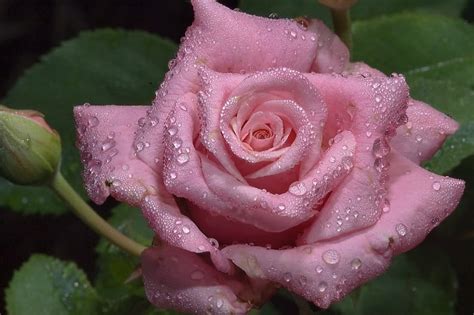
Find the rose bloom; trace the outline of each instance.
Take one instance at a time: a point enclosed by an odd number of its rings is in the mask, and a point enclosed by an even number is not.
[[[342,298],[354,289],[387,270],[393,257],[414,247],[457,206],[464,188],[463,181],[430,173],[418,165],[433,155],[447,137],[456,131],[458,123],[424,103],[411,99],[403,75],[388,76],[362,63],[349,63],[347,47],[325,26],[317,20],[267,19],[231,10],[212,0],[194,0],[195,21],[187,31],[176,57],[151,106],[81,106],[74,108],[87,192],[94,202],[103,203],[108,196],[140,208],[156,235],[154,244],[143,253],[141,260],[147,297],[155,306],[202,314],[242,314],[260,305],[279,287],[284,287],[323,308]]]

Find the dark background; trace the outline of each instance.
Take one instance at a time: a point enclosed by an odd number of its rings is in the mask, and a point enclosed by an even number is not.
[[[145,30],[178,42],[194,18],[190,1],[176,0],[128,0],[114,1],[80,0],[0,0],[0,100],[4,98],[6,93],[14,84],[16,80],[44,54],[65,40],[76,37],[80,31],[106,27]],[[4,291],[13,275],[14,271],[34,253],[44,253],[61,259],[75,261],[92,279],[95,273],[95,254],[94,249],[99,237],[71,213],[58,216],[30,215],[26,216],[12,212],[6,209],[0,209],[0,314],[5,314]],[[107,216],[112,201],[100,207],[101,215]],[[238,0],[219,1],[232,9],[237,6]],[[30,104],[32,108],[36,105]]]

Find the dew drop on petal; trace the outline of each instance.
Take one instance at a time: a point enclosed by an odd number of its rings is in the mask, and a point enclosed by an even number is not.
[[[323,272],[323,269],[319,264],[316,268],[316,272],[319,274]]]
[[[188,162],[189,160],[189,155],[185,153],[184,153],[177,155],[177,162],[180,164],[184,164]]]
[[[291,273],[288,272],[283,275],[283,280],[288,283],[289,282],[291,281],[292,277]]]
[[[435,181],[432,186],[432,187],[435,191],[439,191],[441,187],[441,184],[439,182]]]
[[[403,237],[404,236],[407,234],[407,229],[406,225],[405,225],[401,223],[397,224],[395,228],[397,233],[401,236]]]
[[[190,233],[190,229],[186,226],[184,226],[183,225],[182,230],[184,234],[189,234]]]
[[[325,292],[328,286],[328,284],[326,282],[322,281],[318,284],[318,290],[321,292]]]
[[[88,126],[91,127],[95,127],[99,125],[99,119],[95,116],[93,116],[88,119]]]
[[[307,191],[305,184],[302,182],[295,182],[290,185],[289,190],[290,193],[297,196],[301,196],[305,194]]]
[[[330,250],[325,251],[322,255],[323,260],[328,264],[333,265],[338,263],[340,259],[340,256],[338,252],[334,250],[330,249]]]
[[[360,259],[358,258],[356,258],[351,261],[351,266],[353,270],[358,270],[361,266],[362,263]]]

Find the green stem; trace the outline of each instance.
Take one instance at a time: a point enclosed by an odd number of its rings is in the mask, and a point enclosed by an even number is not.
[[[349,9],[339,10],[335,9],[331,9],[331,13],[335,32],[338,35],[348,48],[350,51],[352,48],[352,39],[351,24],[350,11]]]
[[[133,255],[138,256],[142,253],[145,248],[144,246],[135,242],[117,230],[101,217],[83,200],[62,175],[59,171],[51,182],[51,187],[66,203],[70,205],[73,211],[83,222],[95,231],[123,250]]]

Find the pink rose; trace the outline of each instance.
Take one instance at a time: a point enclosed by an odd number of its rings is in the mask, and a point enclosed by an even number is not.
[[[347,49],[340,40],[319,21],[266,19],[230,10],[212,0],[194,0],[195,21],[188,31],[152,106],[80,106],[75,108],[79,147],[82,155],[86,188],[93,201],[101,204],[110,195],[119,200],[141,208],[156,236],[156,244],[143,253],[142,266],[147,297],[157,307],[199,313],[241,314],[260,304],[280,285],[325,308],[387,269],[393,257],[414,247],[456,207],[464,188],[462,181],[433,174],[418,165],[430,158],[448,136],[457,130],[457,123],[428,105],[410,98],[405,80],[401,75],[387,76],[363,64],[349,64]]]

